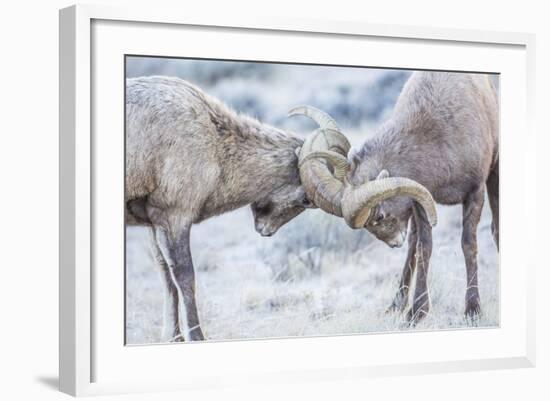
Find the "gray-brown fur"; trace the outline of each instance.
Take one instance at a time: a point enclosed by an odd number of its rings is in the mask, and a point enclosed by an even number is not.
[[[476,234],[486,188],[493,215],[493,234],[498,247],[499,214],[498,197],[499,180],[498,175],[498,102],[496,91],[487,75],[434,72],[415,72],[403,88],[390,120],[383,125],[377,135],[366,143],[351,157],[350,181],[355,184],[389,175],[410,178],[425,186],[431,193],[437,203],[448,205],[463,204],[463,228],[462,245],[467,269],[466,314],[471,315],[480,312],[479,292],[477,286],[477,241]],[[393,308],[402,309],[406,307],[412,274],[416,268],[416,288],[409,317],[414,320],[427,314],[429,310],[427,279],[432,242],[431,230],[422,210],[412,200],[405,198],[393,198],[381,203],[366,223],[366,228],[378,238],[393,247],[401,246],[406,236],[409,221],[412,217],[409,239],[409,250],[398,292],[392,304]]]
[[[300,182],[295,151],[303,143],[300,138],[243,115],[239,115],[195,86],[177,78],[148,77],[127,80],[126,104],[126,220],[128,225],[146,225],[152,228],[153,253],[162,271],[163,281],[167,284],[165,310],[165,334],[172,339],[186,337],[193,340],[204,339],[199,323],[194,294],[194,273],[189,245],[191,225],[251,203],[257,232],[265,236],[273,235],[277,229],[311,205]],[[187,334],[178,320],[177,316],[187,325]],[[177,311],[179,305],[184,306],[185,311]]]

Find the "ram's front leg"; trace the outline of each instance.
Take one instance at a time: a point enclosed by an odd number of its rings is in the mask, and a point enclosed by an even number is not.
[[[191,256],[190,243],[189,244],[191,224],[186,225],[178,229],[174,229],[175,225],[173,223],[169,234],[164,228],[156,227],[156,236],[164,256],[168,262],[173,281],[178,292],[179,304],[179,327],[185,341],[194,341],[205,340],[200,326],[195,296],[195,274]]]
[[[430,305],[430,300],[428,286],[428,277],[430,261],[432,249],[432,230],[423,208],[415,203],[413,216],[417,229],[416,262],[416,282],[414,296],[411,309],[409,310],[408,317],[409,322],[415,323],[422,319],[429,313]]]
[[[411,218],[410,228],[408,236],[408,249],[407,258],[402,273],[398,290],[388,311],[404,311],[407,305],[409,293],[412,277],[416,267],[416,262],[417,232],[416,226],[414,218]]]

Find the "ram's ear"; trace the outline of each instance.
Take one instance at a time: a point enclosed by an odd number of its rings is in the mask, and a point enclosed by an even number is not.
[[[388,171],[384,169],[382,170],[381,170],[376,179],[376,180],[385,179],[383,178],[388,178],[390,175]]]
[[[352,176],[360,162],[360,158],[357,151],[353,149],[351,149],[348,155],[348,159],[350,167],[349,168],[349,174]]]
[[[301,147],[297,147],[294,152],[296,153],[294,154],[298,157],[299,157],[301,149]]]

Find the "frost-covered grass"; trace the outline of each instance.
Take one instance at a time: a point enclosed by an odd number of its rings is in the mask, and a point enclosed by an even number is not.
[[[316,210],[305,212],[281,229],[273,238],[262,238],[253,230],[253,218],[248,207],[206,221],[192,228],[192,249],[197,275],[197,298],[202,327],[208,339],[217,340],[362,333],[407,330],[425,330],[497,326],[499,322],[499,288],[498,255],[490,234],[490,214],[486,206],[479,230],[479,280],[483,311],[482,317],[472,324],[463,318],[465,283],[465,269],[460,244],[461,207],[439,207],[440,222],[434,231],[434,243],[429,282],[432,304],[431,314],[412,329],[400,313],[385,313],[397,288],[400,271],[405,261],[406,248],[391,249],[365,232],[351,230],[340,220]],[[148,251],[146,229],[128,228],[127,285],[127,342],[132,343],[151,343],[160,341],[162,318],[162,286]]]
[[[433,233],[434,241],[429,280],[432,307],[430,315],[412,329],[400,313],[385,313],[396,291],[406,254],[406,245],[400,249],[391,249],[363,230],[350,230],[342,220],[316,210],[306,211],[282,228],[273,238],[262,238],[254,231],[252,215],[248,207],[208,220],[192,228],[192,252],[196,268],[198,309],[203,330],[208,339],[213,340],[346,334],[412,330],[452,329],[470,327],[490,327],[499,325],[499,273],[498,254],[490,233],[491,216],[486,204],[478,230],[479,254],[479,281],[483,315],[476,322],[466,321],[463,316],[466,275],[460,243],[461,229],[461,206],[438,207],[439,222]],[[322,108],[336,118],[355,148],[373,134],[377,125],[390,113],[402,85],[410,73],[401,71],[240,63],[224,63],[140,58],[129,60],[127,68],[129,76],[162,74],[176,76],[192,81],[240,111],[281,127],[305,134],[314,127],[304,118],[286,119],[286,112],[293,106],[306,103]],[[150,257],[146,229],[127,228],[127,308],[126,312],[127,342],[133,344],[160,342],[163,293],[160,279]]]

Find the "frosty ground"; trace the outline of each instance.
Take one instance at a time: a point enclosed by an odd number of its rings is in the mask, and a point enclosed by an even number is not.
[[[432,305],[430,315],[414,327],[410,327],[400,312],[385,313],[397,289],[400,275],[405,262],[407,245],[393,250],[363,230],[352,230],[340,219],[317,210],[306,211],[283,227],[272,238],[264,238],[255,232],[250,208],[246,207],[206,221],[193,227],[191,235],[192,253],[196,272],[198,309],[202,328],[208,340],[222,340],[389,332],[394,331],[494,327],[499,325],[499,257],[490,232],[491,215],[486,201],[478,232],[479,288],[483,313],[479,319],[470,322],[463,317],[466,274],[460,242],[462,217],[462,206],[438,206],[439,222],[433,233],[433,249],[429,278],[429,286]],[[160,59],[138,57],[127,59],[127,76],[154,75],[178,76],[194,83],[239,111],[304,136],[315,127],[304,118],[286,118],[286,111],[299,104],[310,104],[329,112],[338,122],[355,148],[375,133],[376,127],[389,116],[399,92],[410,73],[406,71],[272,64]],[[126,264],[126,340],[130,345],[161,342],[163,290],[160,278],[149,253],[147,229],[127,227]]]
[[[349,229],[342,220],[316,210],[306,211],[282,228],[271,238],[260,237],[253,228],[253,217],[248,207],[211,219],[192,227],[192,250],[196,271],[198,308],[203,330],[207,339],[214,340],[347,334],[411,330],[426,330],[471,327],[493,327],[499,324],[499,286],[498,255],[490,233],[490,212],[486,204],[478,231],[479,251],[479,282],[483,314],[477,321],[467,321],[463,316],[466,273],[460,244],[462,211],[460,206],[438,207],[440,222],[433,232],[434,240],[429,283],[432,306],[430,315],[413,328],[408,325],[400,312],[385,313],[395,292],[406,255],[406,244],[400,249],[392,249],[366,232]],[[131,344],[155,343],[161,340],[163,289],[160,278],[149,253],[148,232],[142,228],[127,228],[127,328],[127,342]]]

